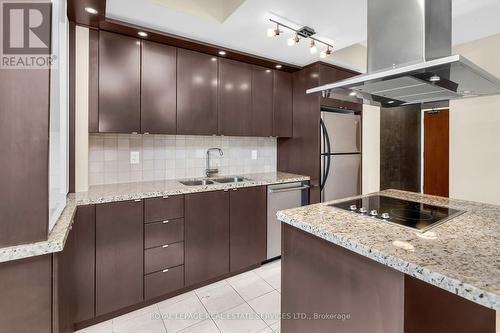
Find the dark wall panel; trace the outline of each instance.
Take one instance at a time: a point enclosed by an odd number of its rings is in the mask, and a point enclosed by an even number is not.
[[[404,106],[406,107],[385,108],[381,108],[380,119],[380,159],[381,167],[380,184],[381,190],[386,189],[398,189],[416,192],[420,192],[421,176],[421,113],[420,106]]]

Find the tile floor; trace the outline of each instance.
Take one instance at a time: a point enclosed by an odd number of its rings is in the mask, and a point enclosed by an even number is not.
[[[79,333],[218,333],[267,333],[280,332],[280,287],[281,261],[275,261],[256,269],[177,296],[158,303],[79,331]]]

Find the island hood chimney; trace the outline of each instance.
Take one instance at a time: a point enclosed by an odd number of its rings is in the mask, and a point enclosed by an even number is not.
[[[449,100],[463,98],[500,94],[500,80],[460,55],[451,55],[451,35],[452,19],[451,0],[368,0],[367,73],[347,79],[307,90],[308,94],[320,92],[326,97],[387,107]]]

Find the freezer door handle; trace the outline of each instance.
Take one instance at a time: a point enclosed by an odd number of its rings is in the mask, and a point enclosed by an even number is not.
[[[292,191],[300,191],[305,190],[310,188],[310,186],[308,185],[304,185],[299,187],[295,187],[280,189],[269,189],[269,193],[276,193]]]

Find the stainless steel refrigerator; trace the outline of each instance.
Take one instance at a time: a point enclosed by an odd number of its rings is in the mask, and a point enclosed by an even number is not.
[[[321,116],[321,199],[323,202],[352,196],[361,194],[361,117],[344,110],[322,110]]]

